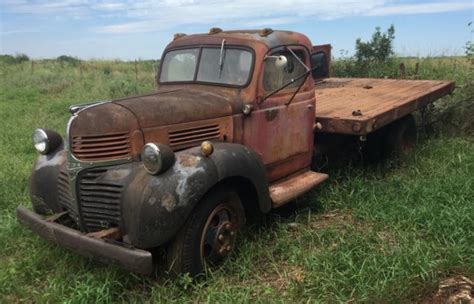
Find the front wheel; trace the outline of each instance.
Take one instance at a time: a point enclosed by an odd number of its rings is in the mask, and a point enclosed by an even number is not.
[[[241,203],[239,197],[235,191],[227,187],[220,187],[213,190],[204,197],[197,205],[192,212],[185,224],[168,247],[167,256],[167,261],[170,272],[176,275],[183,273],[188,273],[194,277],[203,272],[206,267],[211,266],[217,266],[225,260],[235,248],[236,236],[245,223],[245,214]]]

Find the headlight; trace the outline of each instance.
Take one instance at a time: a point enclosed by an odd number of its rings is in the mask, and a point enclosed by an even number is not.
[[[144,167],[147,172],[153,175],[166,171],[170,167],[172,166],[175,160],[174,152],[167,146],[162,144],[148,143],[144,147],[141,153],[141,158]]]
[[[54,131],[42,129],[36,129],[33,134],[32,138],[35,149],[40,153],[44,155],[48,154],[53,151],[57,149],[62,143],[62,139],[60,135]]]

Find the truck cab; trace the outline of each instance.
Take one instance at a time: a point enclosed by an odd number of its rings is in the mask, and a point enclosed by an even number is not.
[[[228,132],[215,139],[245,145],[257,153],[265,166],[268,181],[272,182],[297,171],[307,168],[310,164],[313,146],[313,127],[315,115],[314,83],[309,71],[312,45],[306,36],[292,32],[270,30],[227,32],[214,29],[208,34],[187,36],[178,34],[174,41],[167,46],[162,58],[162,66],[157,78],[158,91],[171,89],[185,91],[204,92],[209,95],[223,97],[224,101],[215,107],[230,107],[226,116],[214,119],[227,127]],[[214,108],[203,104],[203,111],[212,112]],[[196,143],[189,143],[186,148]],[[195,123],[194,128],[200,128]]]

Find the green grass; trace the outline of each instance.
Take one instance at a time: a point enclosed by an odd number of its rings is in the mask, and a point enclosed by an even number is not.
[[[419,300],[436,289],[439,280],[454,274],[474,276],[474,141],[472,134],[472,116],[463,113],[472,109],[472,67],[461,59],[420,59],[419,78],[454,79],[461,86],[454,95],[439,102],[429,118],[435,123],[434,133],[424,133],[415,151],[399,163],[387,162],[381,165],[364,168],[357,164],[334,170],[328,183],[299,199],[293,204],[249,223],[240,241],[240,250],[228,262],[201,281],[193,282],[185,276],[173,281],[162,270],[157,278],[146,278],[134,275],[113,266],[96,263],[44,241],[17,223],[14,212],[18,203],[30,206],[28,194],[28,177],[36,154],[32,148],[30,136],[35,127],[54,128],[64,134],[69,105],[149,91],[153,89],[153,66],[149,63],[139,63],[137,82],[134,63],[118,62],[85,62],[82,66],[63,64],[53,61],[35,63],[32,70],[30,62],[14,65],[1,64],[0,95],[0,245],[0,302],[114,302],[118,301],[147,302],[290,302],[402,302]],[[458,120],[446,123],[445,119],[453,115]],[[337,74],[346,73],[335,63]]]

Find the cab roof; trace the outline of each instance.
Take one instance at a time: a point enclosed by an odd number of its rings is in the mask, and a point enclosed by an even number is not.
[[[236,30],[224,31],[218,28],[211,28],[208,33],[187,35],[181,33],[175,34],[174,40],[166,47],[168,48],[181,47],[190,45],[209,44],[220,44],[224,38],[229,44],[240,44],[250,46],[253,44],[263,44],[270,48],[282,45],[289,45],[293,44],[304,45],[311,49],[311,41],[303,34],[291,31],[273,30],[268,28],[260,30]]]

